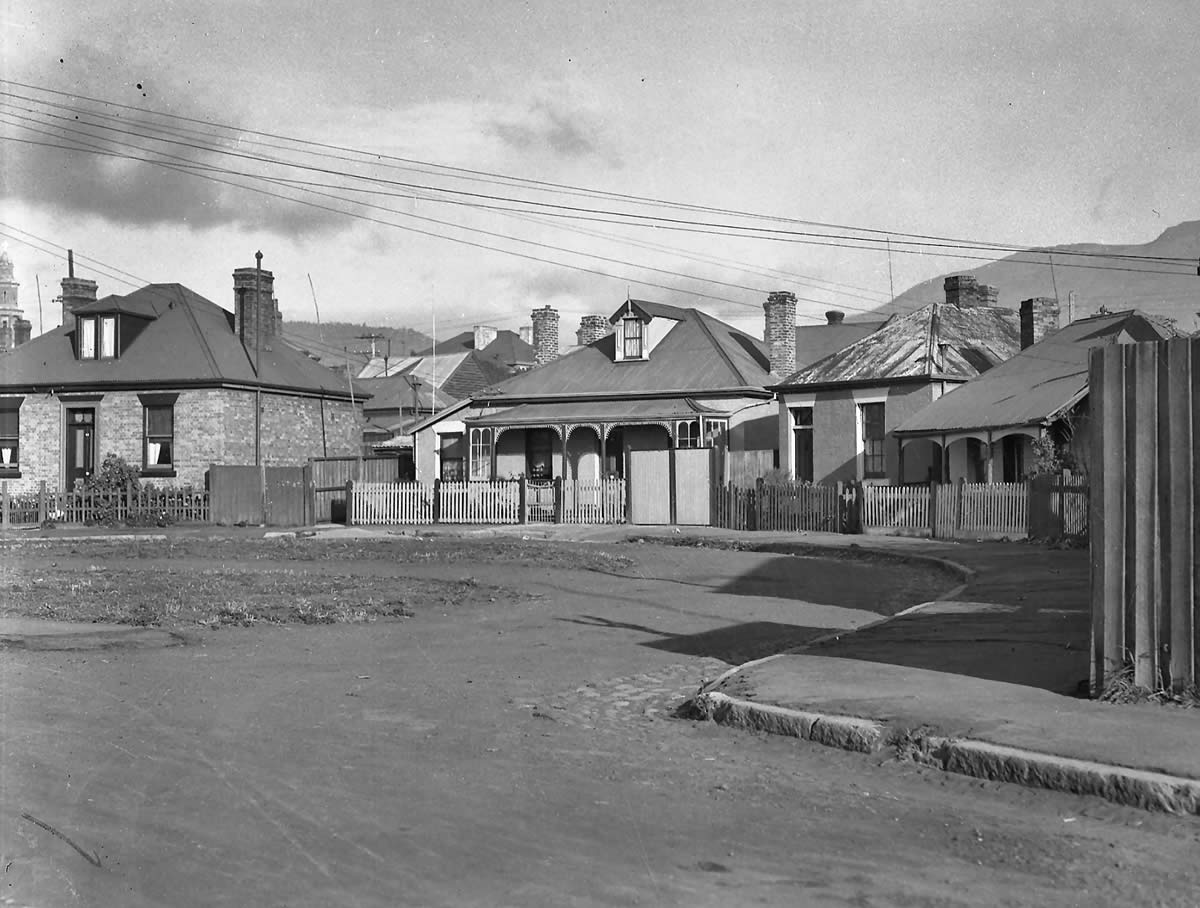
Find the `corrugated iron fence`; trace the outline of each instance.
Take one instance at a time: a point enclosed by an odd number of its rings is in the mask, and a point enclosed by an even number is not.
[[[1090,517],[1093,654],[1093,691],[1101,690],[1109,681],[1131,671],[1134,683],[1150,689],[1183,689],[1200,682],[1200,646],[1195,595],[1200,564],[1200,539],[1197,535],[1196,473],[1200,463],[1200,340],[1176,339],[1163,342],[1104,346],[1091,352],[1089,380],[1092,497]]]

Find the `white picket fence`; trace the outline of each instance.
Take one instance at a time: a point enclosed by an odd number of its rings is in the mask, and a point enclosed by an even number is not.
[[[436,523],[455,524],[516,524],[524,522],[551,522],[557,519],[564,523],[581,524],[612,524],[625,522],[626,498],[625,479],[594,481],[565,480],[548,483],[535,483],[518,480],[439,482],[433,484],[405,483],[351,482],[349,491],[348,522],[359,525],[419,525]]]
[[[1028,510],[1029,492],[1027,482],[1014,483],[966,484],[961,485],[961,507],[957,536],[1024,536],[1028,531]]]
[[[438,490],[439,500],[438,520],[442,523],[459,524],[508,524],[521,522],[520,489],[518,482],[502,481],[488,482],[474,481],[440,483]]]
[[[929,486],[900,486],[864,485],[862,519],[864,530],[888,529],[899,535],[929,535],[931,525],[929,512],[931,495]]]
[[[352,485],[351,522],[360,525],[410,525],[431,524],[433,520],[433,486],[412,482],[402,483],[356,482]]]
[[[626,496],[625,479],[592,481],[563,481],[562,486],[562,499],[561,518],[563,523],[580,524],[615,524],[625,522]]]

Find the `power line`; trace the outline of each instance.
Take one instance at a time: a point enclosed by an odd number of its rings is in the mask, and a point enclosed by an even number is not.
[[[234,126],[75,95],[1,78],[0,83],[17,85],[21,87],[67,97],[80,98],[87,101],[231,131],[265,136],[294,143],[372,156],[377,159],[396,160],[518,182],[604,196],[640,204],[708,212],[782,223],[790,223],[876,235],[909,245],[933,248],[949,248],[1014,252],[1048,252],[1047,247],[1030,247],[1018,244],[965,240],[928,234],[909,233],[825,222],[760,214],[732,209],[711,207],[618,193],[611,193],[583,188],[461,168],[456,168],[387,155],[381,155],[341,146],[315,142],[277,134],[239,128]],[[837,239],[879,243],[884,241],[860,236],[842,236],[835,234],[816,234],[806,231],[777,231],[773,228],[749,227],[667,218],[661,216],[561,205],[482,193],[472,193],[440,187],[384,179],[276,159],[267,158],[205,146],[205,150],[358,179],[440,193],[444,193],[596,214],[617,214],[628,218],[697,224],[703,226],[769,232],[778,232],[789,235],[830,237]],[[1067,256],[1167,263],[1192,266],[1191,258],[1141,255],[1129,253],[1099,253],[1057,248],[1057,254]],[[10,93],[1,93],[48,106],[51,102]],[[106,116],[79,108],[69,108],[95,116]],[[168,141],[140,135],[157,141]],[[161,132],[167,130],[153,126]]]

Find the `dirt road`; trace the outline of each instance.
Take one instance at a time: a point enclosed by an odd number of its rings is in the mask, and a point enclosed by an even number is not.
[[[864,591],[886,589],[890,607],[954,583],[943,576],[893,566],[648,546],[553,550],[542,544],[496,554],[495,543],[454,543],[426,558],[398,548],[393,557],[299,557],[253,548],[164,551],[23,550],[18,572],[135,570],[184,585],[198,571],[299,573],[316,584],[354,575],[375,591],[379,580],[456,583],[459,595],[410,604],[411,616],[359,624],[178,627],[189,643],[170,648],[0,652],[0,854],[4,867],[0,905],[324,906],[807,905],[1193,905],[1200,881],[1196,863],[1200,823],[1061,795],[952,777],[918,767],[670,718],[669,709],[704,678],[786,642],[875,620]]]

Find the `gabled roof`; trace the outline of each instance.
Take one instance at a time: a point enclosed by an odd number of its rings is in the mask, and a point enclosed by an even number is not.
[[[656,302],[632,299],[627,299],[620,309],[609,319],[610,323],[614,324],[631,312],[644,320],[650,320],[654,318],[664,318],[677,321],[681,321],[686,319],[690,310]]]
[[[531,344],[527,343],[515,332],[504,330],[500,330],[493,341],[480,351],[482,356],[495,361],[506,367],[533,363],[535,359],[535,351]]]
[[[180,284],[151,284],[123,297],[109,296],[80,309],[95,314],[116,312],[135,315],[146,322],[142,329],[117,359],[77,359],[74,350],[74,322],[39,336],[0,357],[0,388],[7,390],[22,388],[87,388],[183,385],[259,384],[254,369],[254,350],[247,350],[234,333],[234,315]],[[263,387],[308,394],[349,398],[352,392],[346,380],[308,357],[277,335],[260,354]]]
[[[1019,314],[1013,310],[996,307],[960,307],[941,304],[931,304],[901,315],[892,316],[882,327],[819,361],[798,370],[775,387],[780,389],[802,386],[885,381],[925,376],[966,380],[974,377],[1015,354],[1020,348]]]
[[[802,369],[842,349],[881,328],[885,321],[871,321],[797,326],[796,331],[795,366],[796,370]]]
[[[1073,406],[1087,393],[1089,350],[1097,345],[1166,339],[1177,334],[1172,328],[1136,309],[1078,320],[1048,336],[989,371],[946,394],[905,421],[896,431],[905,434],[931,434],[956,431],[1040,424],[1053,419]]]
[[[367,411],[412,409],[414,405],[414,387],[409,375],[395,375],[395,376],[356,380],[355,386],[374,395],[367,407]],[[426,410],[443,409],[453,403],[453,399],[440,390],[424,382],[416,380],[416,391],[419,409]]]
[[[644,314],[671,319],[674,323],[645,360],[617,362],[615,358],[615,335],[610,335],[530,371],[515,376],[480,394],[478,398],[524,399],[548,397],[635,396],[654,393],[685,392],[693,396],[704,393],[765,393],[764,388],[771,380],[768,358],[762,342],[696,309],[684,309],[632,300]]]

